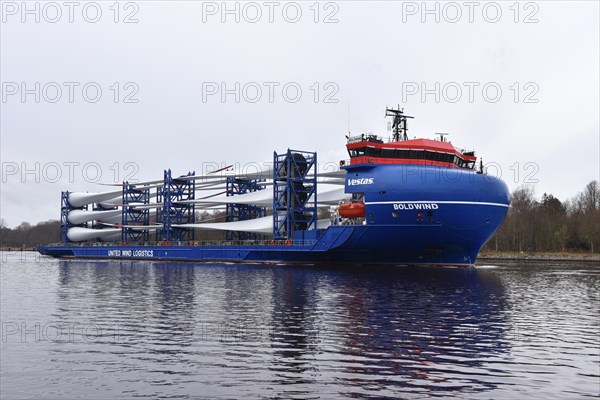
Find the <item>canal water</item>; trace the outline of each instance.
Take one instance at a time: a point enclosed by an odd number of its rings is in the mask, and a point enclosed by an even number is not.
[[[390,266],[330,266],[238,265],[123,261],[60,261],[30,253],[0,253],[1,324],[0,391],[1,399],[22,398],[325,398],[422,398],[427,397],[490,398],[579,398],[600,396],[600,264],[571,262],[529,262],[499,261],[474,268],[438,268]]]

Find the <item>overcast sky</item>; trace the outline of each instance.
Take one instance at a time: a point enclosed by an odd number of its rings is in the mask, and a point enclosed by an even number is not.
[[[96,182],[110,183],[128,178],[142,180],[161,179],[163,169],[170,168],[177,174],[214,169],[215,165],[260,162],[272,158],[272,152],[288,149],[317,150],[320,163],[347,158],[344,134],[369,132],[387,135],[384,106],[400,104],[414,118],[409,126],[409,135],[433,138],[435,132],[448,132],[454,145],[476,150],[492,173],[501,174],[511,190],[525,183],[534,185],[536,194],[551,193],[562,200],[575,196],[590,180],[599,179],[599,5],[598,1],[476,2],[428,2],[426,10],[422,2],[365,1],[305,2],[228,2],[225,11],[222,2],[177,1],[93,2],[26,2],[2,1],[1,60],[2,102],[0,115],[2,179],[0,216],[11,228],[23,221],[36,222],[60,217],[60,191],[104,191]]]

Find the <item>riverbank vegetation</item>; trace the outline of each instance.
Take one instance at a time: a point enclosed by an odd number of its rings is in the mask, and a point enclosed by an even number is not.
[[[565,253],[569,252],[588,253],[600,253],[600,186],[598,181],[591,181],[581,192],[572,198],[562,201],[550,194],[544,193],[540,199],[536,199],[533,188],[529,186],[523,186],[515,190],[511,195],[511,204],[505,222],[494,236],[481,251],[485,252],[548,253]]]

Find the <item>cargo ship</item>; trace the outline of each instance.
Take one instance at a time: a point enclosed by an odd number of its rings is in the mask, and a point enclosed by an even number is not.
[[[346,135],[349,159],[341,160],[335,171],[319,172],[316,152],[288,150],[280,154],[275,152],[268,168],[250,173],[225,168],[201,176],[192,172],[175,177],[166,169],[162,180],[137,183],[124,182],[112,191],[95,193],[61,192],[61,243],[38,247],[42,255],[64,258],[125,259],[259,263],[368,263],[473,266],[479,251],[502,224],[509,206],[509,191],[501,179],[488,175],[474,152],[456,148],[443,133],[437,138],[408,138],[408,116],[399,108],[386,108],[392,135],[388,139],[372,134]],[[199,221],[196,214],[201,210],[225,210],[225,222]],[[224,240],[198,240],[201,231],[225,231]],[[202,190],[213,190],[209,196],[200,196]]]

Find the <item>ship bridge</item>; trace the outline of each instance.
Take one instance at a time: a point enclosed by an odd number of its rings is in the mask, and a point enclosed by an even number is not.
[[[393,117],[392,129],[394,133],[392,139],[385,143],[381,136],[370,134],[363,134],[359,136],[347,136],[348,141],[346,146],[350,157],[350,165],[367,164],[415,164],[437,166],[451,168],[474,169],[477,158],[474,151],[459,150],[446,140],[447,133],[438,133],[440,136],[439,140],[423,139],[408,140],[408,131],[407,120],[414,117],[405,115],[403,110],[386,108],[386,116]],[[346,164],[342,161],[341,165]]]
[[[363,140],[352,139],[347,145],[351,165],[370,163],[371,164],[417,164],[456,168],[473,169],[477,159],[474,152],[462,152],[456,148],[449,142],[427,139],[418,139],[385,143],[378,137],[374,138],[373,135],[362,135]]]

